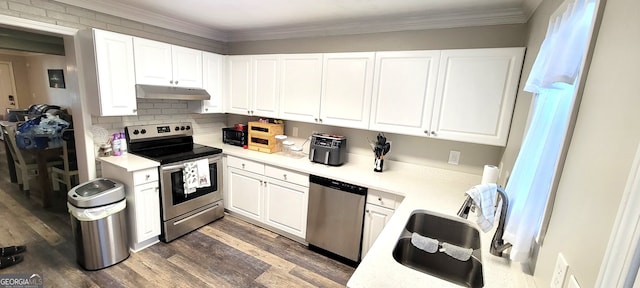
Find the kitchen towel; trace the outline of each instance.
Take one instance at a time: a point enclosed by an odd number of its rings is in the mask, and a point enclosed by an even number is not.
[[[476,211],[477,218],[476,222],[483,231],[484,232],[488,232],[493,227],[496,209],[496,203],[497,185],[494,183],[488,183],[486,184],[480,184],[475,186],[466,192],[473,200],[477,208]]]
[[[438,240],[424,236],[420,235],[417,233],[413,232],[411,238],[411,243],[417,248],[425,251],[429,253],[434,253],[438,250],[439,244]]]
[[[473,249],[460,247],[443,241],[441,250],[440,251],[458,260],[463,261],[468,261],[472,255]]]
[[[191,193],[195,192],[197,188],[209,187],[211,186],[208,159],[203,159],[195,161],[184,163],[183,173],[184,191],[184,195],[186,196]]]

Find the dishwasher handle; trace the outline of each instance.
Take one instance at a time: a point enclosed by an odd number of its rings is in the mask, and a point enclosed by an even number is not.
[[[360,186],[339,181],[319,176],[315,175],[309,175],[309,179],[310,183],[319,185],[338,190],[350,193],[361,195],[367,195],[368,188]]]

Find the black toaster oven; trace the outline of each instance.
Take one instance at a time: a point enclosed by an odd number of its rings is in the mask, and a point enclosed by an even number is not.
[[[222,133],[223,143],[242,147],[248,143],[248,135],[247,126],[245,125],[243,129],[244,130],[237,130],[233,127],[229,128],[222,128]]]

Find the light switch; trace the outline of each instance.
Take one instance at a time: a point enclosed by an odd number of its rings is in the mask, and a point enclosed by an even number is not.
[[[458,151],[451,150],[449,156],[448,164],[458,165],[459,164],[460,156],[460,152]]]

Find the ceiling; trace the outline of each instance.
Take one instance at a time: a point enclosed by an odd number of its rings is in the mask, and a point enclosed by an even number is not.
[[[56,1],[148,24],[225,42],[352,34],[459,27],[522,23],[526,22],[541,0],[267,0],[109,0],[56,0]]]

